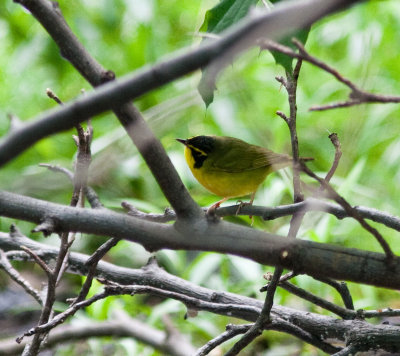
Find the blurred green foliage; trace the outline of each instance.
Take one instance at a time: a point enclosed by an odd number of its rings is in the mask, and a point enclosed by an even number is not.
[[[283,69],[275,64],[271,54],[254,49],[242,55],[219,76],[214,102],[206,110],[196,90],[200,74],[193,74],[143,96],[135,102],[169,154],[184,182],[199,205],[209,205],[217,200],[194,180],[185,164],[181,145],[174,140],[200,134],[230,135],[282,152],[291,153],[287,125],[274,113],[278,110],[288,112],[287,95],[273,77],[284,74]],[[325,73],[304,62],[298,88],[298,132],[301,155],[316,157],[309,166],[322,175],[327,173],[335,152],[328,138],[329,132],[337,132],[342,145],[343,156],[332,182],[352,204],[373,207],[399,216],[400,148],[399,105],[365,105],[322,112],[308,112],[312,105],[345,100],[349,90]],[[215,5],[216,1],[189,2],[172,0],[100,1],[61,1],[60,6],[67,21],[82,42],[100,63],[120,76],[152,63],[174,51],[200,43],[196,33],[203,22],[206,11]],[[12,1],[0,1],[0,135],[5,136],[9,128],[8,114],[13,114],[24,122],[57,105],[45,96],[48,86],[64,101],[69,101],[92,89],[60,54],[53,42],[32,16]],[[313,26],[307,42],[307,51],[331,65],[363,88],[378,93],[400,95],[399,75],[400,3],[396,0],[367,2],[325,19]],[[161,212],[168,204],[143,161],[113,115],[106,113],[94,119],[93,161],[90,182],[107,207],[118,209],[123,199],[146,211]],[[76,149],[70,131],[43,140],[1,170],[1,189],[66,204],[70,199],[71,185],[66,178],[38,167],[39,163],[53,163],[72,169]],[[169,272],[208,287],[263,298],[258,290],[265,283],[262,274],[273,269],[234,256],[178,251],[159,251],[158,260]],[[102,319],[112,316],[113,308],[122,308],[131,315],[148,321],[153,326],[163,328],[160,315],[169,314],[176,325],[197,347],[223,331],[226,323],[238,321],[204,312],[184,321],[185,307],[171,299],[152,304],[144,297],[120,298],[99,302],[80,314],[79,318]],[[377,251],[381,251],[375,240],[352,220],[340,220],[323,214],[308,214],[300,231],[299,238]],[[292,202],[291,171],[287,170],[270,176],[257,194],[255,204],[272,206]],[[282,334],[267,332],[253,348],[261,355],[285,355],[294,350],[299,354],[319,354],[316,350]],[[356,308],[400,307],[397,292],[350,283]],[[107,257],[109,261],[129,267],[141,267],[150,255],[140,246],[121,241]],[[296,284],[333,302],[341,303],[338,295],[329,288],[305,276],[296,278]],[[132,340],[121,340],[115,354],[160,355],[157,351]],[[320,309],[278,289],[276,303],[322,313]],[[285,235],[288,230],[289,217],[264,223],[256,218],[256,228]],[[105,239],[92,236],[78,236],[74,249],[90,253]],[[398,232],[377,226],[398,254]],[[98,354],[99,341],[90,341],[88,354]],[[29,236],[32,227],[29,223],[17,222],[19,228]],[[0,222],[3,231],[7,230],[11,220],[2,218]],[[59,350],[59,355],[70,354],[72,346]],[[241,223],[249,224],[248,218],[240,218]],[[54,236],[47,242],[58,243]],[[252,355],[251,349],[242,355]]]

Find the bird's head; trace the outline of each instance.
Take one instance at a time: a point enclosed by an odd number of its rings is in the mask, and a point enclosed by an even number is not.
[[[200,136],[195,136],[188,139],[175,139],[179,142],[185,145],[186,148],[185,153],[186,158],[189,164],[189,159],[192,158],[194,162],[193,167],[198,168],[202,167],[204,162],[215,147],[216,139],[212,136],[206,136],[202,135]]]

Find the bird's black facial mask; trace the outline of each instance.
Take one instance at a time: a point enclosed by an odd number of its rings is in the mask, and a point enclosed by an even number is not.
[[[209,153],[213,150],[215,143],[215,139],[211,137],[207,136],[198,136],[188,139],[186,145],[190,149],[192,154],[195,161],[194,168],[201,168]]]

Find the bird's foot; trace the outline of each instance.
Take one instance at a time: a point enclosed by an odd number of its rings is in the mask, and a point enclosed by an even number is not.
[[[218,218],[216,214],[216,209],[220,207],[220,205],[228,199],[229,198],[225,198],[217,202],[208,208],[206,214],[208,218],[212,218],[210,219],[216,221]]]
[[[238,207],[236,211],[235,215],[238,215],[239,214],[241,209],[245,206],[250,205],[252,205],[252,202],[244,202],[240,200],[238,200],[237,203],[238,203]]]
[[[236,211],[236,217],[239,214],[241,209],[245,206],[251,206],[253,203],[253,201],[248,202],[244,202],[239,200],[238,203],[238,207]],[[251,220],[251,226],[253,226],[254,222],[254,217],[251,215],[249,215],[249,217]]]

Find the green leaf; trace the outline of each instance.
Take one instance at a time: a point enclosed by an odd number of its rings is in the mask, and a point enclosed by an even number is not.
[[[310,29],[309,27],[304,29],[299,30],[285,37],[278,42],[281,44],[287,46],[293,49],[296,49],[292,42],[292,38],[296,38],[303,44],[305,44],[307,40]],[[271,51],[276,63],[283,66],[285,70],[291,74],[293,73],[293,69],[292,64],[294,59],[277,51]],[[270,3],[274,4],[284,0],[270,0]]]
[[[202,98],[207,108],[213,101],[214,97],[214,92],[216,89],[215,80],[216,78],[209,75],[206,68],[202,70],[202,76],[198,85],[198,91]]]
[[[237,23],[241,19],[246,16],[251,6],[255,6],[258,0],[223,0],[217,5],[211,9],[206,12],[205,19],[199,31],[205,31],[209,33],[219,33],[226,29],[232,25]]]
[[[294,37],[299,40],[303,44],[305,44],[309,34],[310,28],[308,28],[299,30],[285,37],[278,42],[283,45],[284,45],[293,49],[297,49],[292,42],[292,38]],[[293,58],[282,53],[277,51],[270,51],[275,60],[276,64],[282,65],[286,71],[292,74],[293,70],[292,64],[293,62]]]
[[[259,0],[222,0],[219,4],[206,12],[205,18],[200,30],[201,31],[209,33],[219,33],[230,27],[230,26],[235,24],[241,19],[246,16],[250,8],[256,4]],[[207,70],[203,68],[202,77],[198,86],[198,90],[207,107],[212,103],[214,96],[214,90],[216,89],[215,82],[215,76],[208,75]]]

